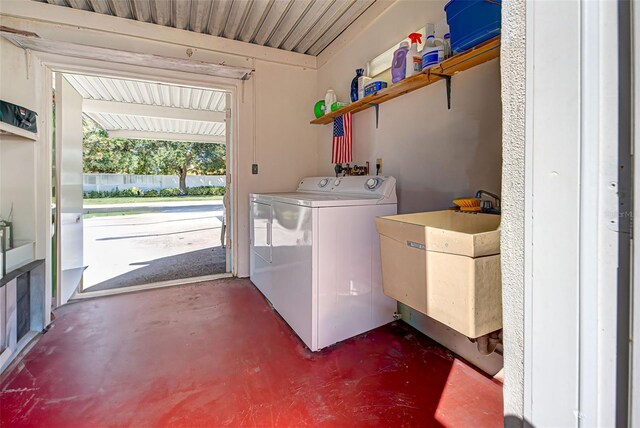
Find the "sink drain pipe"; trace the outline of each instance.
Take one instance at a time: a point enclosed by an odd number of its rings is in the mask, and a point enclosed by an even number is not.
[[[502,345],[502,328],[500,330],[484,335],[474,339],[469,338],[470,341],[476,344],[478,352],[482,355],[489,355],[493,353],[499,345]]]

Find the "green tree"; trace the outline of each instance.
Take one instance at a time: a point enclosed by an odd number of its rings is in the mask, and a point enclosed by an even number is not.
[[[84,121],[83,153],[84,167],[84,173],[118,173],[127,174],[158,175],[165,174],[178,176],[180,192],[186,195],[186,180],[187,174],[217,175],[224,175],[226,171],[226,164],[225,157],[226,149],[223,144],[187,142],[180,142],[115,138],[109,138],[107,132],[91,121]]]
[[[225,175],[225,146],[221,144],[158,141],[151,146],[146,147],[154,152],[148,153],[145,158],[151,162],[158,174],[178,175],[179,179],[179,186],[181,193],[186,194],[186,178],[188,173],[207,175]]]

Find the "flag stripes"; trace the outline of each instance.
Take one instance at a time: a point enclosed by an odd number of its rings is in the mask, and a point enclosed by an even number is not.
[[[351,112],[334,119],[334,125],[332,147],[332,163],[337,164],[352,162],[352,114]]]

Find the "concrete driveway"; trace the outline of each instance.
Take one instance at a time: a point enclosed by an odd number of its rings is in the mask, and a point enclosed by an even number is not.
[[[84,291],[95,291],[222,273],[226,271],[225,250],[219,245],[223,211],[222,201],[153,203],[146,206],[139,204],[127,204],[123,206],[101,206],[89,210],[106,212],[123,211],[155,211],[151,213],[88,218],[84,220],[84,256],[87,267],[84,277]]]

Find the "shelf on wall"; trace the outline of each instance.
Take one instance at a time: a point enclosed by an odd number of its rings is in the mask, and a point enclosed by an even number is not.
[[[6,263],[6,274],[18,269],[34,260],[35,243],[32,241],[16,241],[14,247],[7,250],[4,256],[7,259],[3,262]],[[3,258],[3,254],[0,252],[0,280],[3,276],[2,268]]]
[[[0,121],[0,135],[9,135],[16,136],[34,141],[37,140],[37,133],[31,132],[9,124]]]
[[[334,118],[350,112],[354,113],[368,109],[405,94],[416,90],[452,76],[457,73],[469,69],[498,57],[500,52],[500,36],[497,36],[471,49],[454,56],[433,67],[405,79],[375,93],[330,113],[324,115],[310,122],[312,124],[330,124]]]

